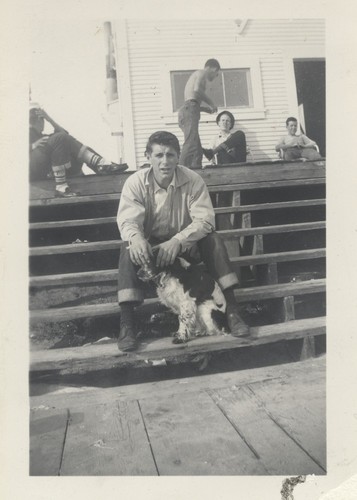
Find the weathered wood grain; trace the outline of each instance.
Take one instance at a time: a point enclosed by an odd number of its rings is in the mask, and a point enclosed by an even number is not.
[[[250,390],[276,423],[282,427],[312,458],[325,473],[326,469],[326,373],[324,364],[314,364],[314,368],[306,373],[310,380],[294,375],[288,384],[281,380],[271,380],[249,385]]]
[[[241,339],[228,335],[197,338],[186,344],[178,345],[172,343],[172,339],[168,337],[143,341],[135,353],[126,354],[118,351],[116,344],[94,345],[82,347],[46,350],[32,352],[30,356],[30,369],[34,372],[46,371],[60,373],[77,373],[109,369],[121,366],[144,365],[152,360],[163,359],[177,359],[181,356],[185,357],[202,353],[259,345],[271,342],[300,338],[311,335],[318,335],[325,334],[325,317],[291,321],[284,323],[255,327],[251,327],[251,336],[247,339]]]
[[[224,372],[203,373],[182,377],[182,373],[179,369],[176,378],[153,380],[148,380],[144,377],[138,380],[133,374],[134,383],[129,383],[127,378],[110,379],[111,383],[104,387],[101,383],[83,386],[83,378],[72,377],[69,387],[68,379],[56,378],[49,384],[46,376],[42,380],[41,376],[31,383],[31,408],[43,405],[49,405],[58,409],[65,408],[74,408],[113,402],[118,399],[124,401],[151,398],[153,394],[158,397],[166,397],[173,394],[184,393],[188,394],[206,389],[219,389],[226,387],[249,385],[253,390],[257,382],[264,384],[268,381],[273,379],[278,381],[277,390],[278,396],[282,393],[280,386],[294,385],[298,379],[302,386],[308,386],[310,391],[320,391],[320,381],[325,384],[326,354],[308,360],[296,362],[287,362],[276,364],[265,364],[254,368],[240,369]],[[239,361],[244,353],[236,352],[233,358]],[[322,398],[325,391],[323,390],[321,394]]]
[[[61,470],[61,475],[67,476],[92,475],[102,476],[113,475],[158,475],[146,435],[145,429],[138,405],[136,401],[118,402],[86,408],[82,410],[78,408],[71,413],[65,445]]]
[[[61,462],[69,415],[67,409],[60,410],[48,408],[49,409],[41,409],[31,410],[30,415],[30,476],[56,476],[60,474]]]
[[[318,279],[301,282],[267,285],[256,287],[236,289],[234,292],[236,300],[239,303],[257,300],[270,299],[284,297],[287,295],[300,295],[324,292],[326,288],[326,283],[324,279]],[[120,313],[120,306],[116,303],[108,303],[84,305],[61,308],[52,308],[30,311],[30,320],[34,322],[39,321],[44,321],[77,319],[83,317],[108,316]],[[138,314],[143,314],[149,312],[151,307],[159,304],[158,298],[146,299],[143,304],[137,310]],[[109,281],[110,274],[101,271],[96,275],[84,276],[78,281],[84,283],[89,283],[89,280],[96,276],[96,282],[100,282],[103,274],[103,281]],[[53,279],[41,281],[44,286],[66,285],[70,284],[72,278],[64,276],[63,281],[54,282]],[[116,273],[112,272],[112,278],[114,282],[116,277]],[[41,283],[40,278],[36,283]]]
[[[140,403],[148,434],[160,475],[225,475],[266,474],[264,463],[259,462],[252,452],[207,394],[199,392],[195,394],[176,394],[163,398],[153,398],[142,400]]]
[[[309,200],[300,200],[281,202],[276,202],[256,204],[226,207],[217,207],[214,209],[216,214],[237,213],[239,212],[281,209],[290,208],[298,208],[312,206],[324,206],[326,203],[325,199],[313,199]],[[30,222],[30,230],[57,229],[67,227],[77,227],[97,225],[108,224],[116,224],[116,216],[110,217],[103,217],[72,220],[38,222]]]
[[[307,452],[300,446],[270,417],[265,408],[252,392],[244,388],[226,388],[219,390],[209,391],[213,399],[248,445],[255,453],[258,459],[264,464],[268,474],[279,475],[294,475],[321,474],[325,472]]]

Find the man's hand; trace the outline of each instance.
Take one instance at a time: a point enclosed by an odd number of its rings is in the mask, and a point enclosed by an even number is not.
[[[152,248],[148,241],[140,234],[137,234],[132,237],[130,248],[129,246],[130,257],[133,263],[139,266],[144,265],[150,262],[150,257],[153,257]]]
[[[217,106],[213,105],[212,107],[211,105],[211,111],[212,109],[211,113],[217,113],[218,109]]]
[[[32,150],[33,150],[40,146],[45,146],[49,138],[48,136],[43,136],[45,137],[42,137],[33,143],[32,144]]]
[[[179,254],[181,250],[181,244],[176,238],[172,238],[172,239],[157,246],[159,250],[157,255],[156,264],[159,268],[174,264],[174,261]]]
[[[46,120],[47,121],[51,120],[50,119],[49,115],[47,113],[44,109],[40,108],[35,110],[35,114],[36,114],[38,118],[42,118]]]

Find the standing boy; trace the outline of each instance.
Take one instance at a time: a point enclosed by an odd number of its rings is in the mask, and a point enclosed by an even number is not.
[[[205,64],[204,69],[195,71],[189,78],[185,86],[184,95],[185,102],[178,112],[179,125],[184,134],[184,142],[181,153],[180,160],[180,164],[190,168],[202,168],[202,148],[199,135],[199,128],[200,112],[214,113],[217,112],[217,107],[213,102],[206,94],[206,85],[217,77],[220,69],[220,63],[215,59],[209,59]],[[201,106],[202,101],[209,106]]]

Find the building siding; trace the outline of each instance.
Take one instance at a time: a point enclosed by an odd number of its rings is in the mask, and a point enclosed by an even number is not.
[[[238,117],[237,126],[246,133],[248,144],[256,161],[276,158],[275,144],[285,130],[285,120],[291,111],[285,65],[286,50],[304,47],[318,47],[323,51],[325,32],[324,19],[260,19],[248,20],[243,33],[239,35],[233,20],[130,20],[126,21],[129,66],[134,128],[135,153],[137,166],[141,165],[144,160],[145,143],[151,133],[160,129],[168,130],[176,134],[182,144],[183,134],[176,123],[167,123],[163,117],[162,98],[164,91],[161,75],[162,66],[165,62],[185,58],[189,64],[190,58],[202,57],[202,67],[206,59],[213,57],[219,59],[224,56],[237,57],[259,57],[265,117],[261,119],[239,119],[239,111],[235,113]],[[212,138],[217,132],[217,127],[210,116],[202,113],[200,125],[200,135],[203,146],[207,146]]]

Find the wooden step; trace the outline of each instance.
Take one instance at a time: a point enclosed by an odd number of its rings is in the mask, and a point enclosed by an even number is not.
[[[82,243],[74,243],[66,245],[57,245],[31,248],[29,253],[31,257],[56,255],[74,253],[82,253],[96,251],[119,250],[120,246],[128,243],[121,240],[110,240],[108,241]],[[253,265],[273,262],[274,261],[279,262],[320,258],[325,256],[325,249],[310,249],[308,250],[303,250],[287,252],[281,252],[257,255],[252,255],[237,257],[235,257],[230,261],[238,263],[241,265]],[[229,233],[230,238],[236,233]]]
[[[236,301],[239,303],[269,299],[325,292],[326,288],[326,283],[325,279],[318,279],[292,283],[286,283],[274,285],[267,285],[256,287],[236,289],[235,294]],[[102,304],[94,304],[77,306],[60,308],[54,308],[30,311],[30,320],[32,323],[41,322],[54,322],[84,318],[95,317],[108,316],[120,314],[120,306],[116,303],[106,303]],[[157,298],[145,300],[144,304],[137,310],[141,314],[148,312],[155,305],[160,305]],[[113,280],[118,276],[112,274]]]
[[[248,236],[268,234],[275,234],[301,231],[325,229],[326,225],[325,221],[317,221],[315,222],[309,222],[290,224],[275,225],[259,227],[233,229],[217,231],[224,239],[232,239],[244,236]],[[80,243],[74,243],[62,245],[49,245],[37,247],[32,247],[30,250],[30,256],[37,256],[72,253],[119,249],[124,242],[121,240],[114,240]]]
[[[217,185],[208,186],[209,191],[214,192],[234,191],[272,188],[301,186],[314,185],[321,185],[325,184],[325,177],[318,177],[314,178],[307,178],[254,182],[247,182],[235,183],[224,185],[217,184]],[[49,193],[38,198],[34,197],[30,200],[30,207],[35,207],[79,204],[86,203],[111,201],[120,199],[120,193],[97,194],[87,195],[81,195],[71,198],[52,198],[53,194]]]
[[[282,209],[289,208],[298,208],[312,206],[322,206],[326,203],[325,199],[313,199],[309,200],[300,200],[284,202],[264,203],[260,204],[244,205],[232,207],[222,207],[214,209],[216,214],[235,213],[241,213],[264,210]],[[113,216],[114,217],[103,217],[83,219],[74,220],[54,221],[30,223],[30,230],[57,229],[61,228],[76,227],[110,224],[116,224],[117,217]]]
[[[146,366],[155,360],[166,360],[191,357],[195,355],[257,345],[284,340],[288,340],[325,334],[326,330],[325,323],[326,317],[318,317],[250,328],[251,336],[244,340],[228,335],[195,338],[187,344],[173,344],[170,337],[155,339],[144,339],[135,353],[121,353],[114,342],[109,344],[97,344],[81,347],[35,351],[30,354],[30,369],[32,373],[40,373],[44,371],[48,374],[53,373],[57,375],[80,373],[117,368],[127,366]]]

